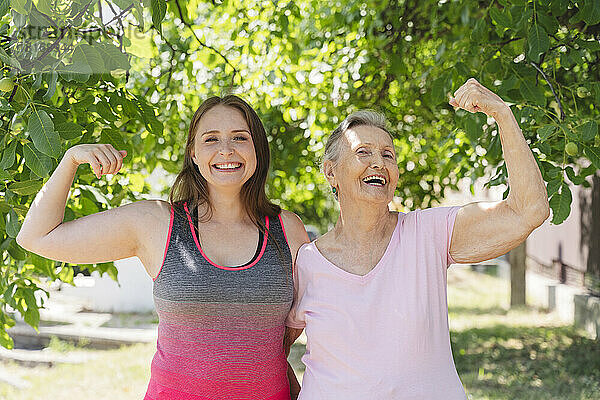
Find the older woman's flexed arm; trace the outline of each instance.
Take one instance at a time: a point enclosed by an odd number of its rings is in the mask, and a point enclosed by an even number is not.
[[[470,79],[455,92],[450,104],[473,113],[482,112],[495,119],[498,126],[507,171],[510,190],[508,197],[504,201],[472,203],[461,208],[456,217],[451,241],[450,254],[456,261],[465,263],[482,261],[502,255],[524,241],[533,230],[543,223],[550,213],[546,189],[539,169],[514,116],[508,105],[498,96],[473,79]]]

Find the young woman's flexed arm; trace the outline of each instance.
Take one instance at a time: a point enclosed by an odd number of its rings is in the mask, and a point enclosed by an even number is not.
[[[117,151],[113,146],[105,144],[83,144],[72,147],[68,150],[54,172],[33,201],[16,240],[21,247],[50,259],[74,263],[92,263],[112,261],[137,255],[144,230],[144,222],[166,213],[168,222],[169,209],[157,201],[142,201],[90,215],[71,221],[63,222],[64,212],[70,189],[78,166],[88,162],[98,178],[106,174],[115,174],[121,169],[123,159],[126,155],[126,151]],[[152,274],[146,264],[147,271]]]

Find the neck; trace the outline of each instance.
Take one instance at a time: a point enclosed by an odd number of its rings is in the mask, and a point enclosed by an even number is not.
[[[333,231],[336,239],[354,244],[359,243],[371,243],[375,240],[384,238],[389,229],[389,225],[393,220],[387,204],[383,204],[374,206],[372,203],[364,204],[347,204],[340,202],[340,214]]]
[[[237,223],[248,220],[248,215],[242,202],[240,190],[230,191],[232,190],[216,190],[211,188],[209,195],[210,201],[212,205],[212,213],[211,220],[215,222],[224,223]]]

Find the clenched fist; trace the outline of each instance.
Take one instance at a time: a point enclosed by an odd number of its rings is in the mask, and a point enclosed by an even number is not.
[[[117,173],[121,168],[123,163],[123,159],[128,153],[124,150],[119,151],[109,144],[83,144],[70,147],[63,157],[68,158],[77,166],[82,164],[89,163],[95,175],[99,178],[103,175]]]
[[[461,108],[472,113],[482,112],[491,117],[495,117],[501,112],[509,109],[508,105],[497,95],[482,85],[475,78],[470,78],[457,90],[455,91],[454,96],[450,99],[449,104],[456,108]]]

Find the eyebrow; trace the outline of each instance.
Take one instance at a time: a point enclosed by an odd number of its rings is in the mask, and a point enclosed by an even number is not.
[[[221,131],[214,129],[216,130],[211,130],[203,132],[201,135],[202,136],[208,134],[216,133],[220,133]],[[236,130],[230,131],[234,133],[244,132],[250,134],[250,131],[249,131],[245,129],[238,129]]]
[[[370,146],[374,146],[374,144],[370,142],[364,142],[359,144],[359,148],[361,146],[367,145]],[[384,148],[387,149],[394,149],[394,147],[390,145],[384,145]]]

